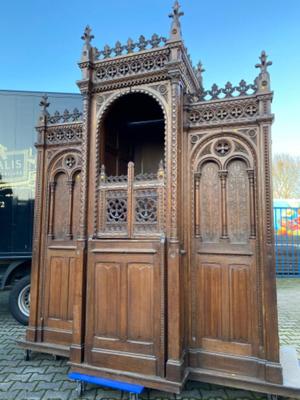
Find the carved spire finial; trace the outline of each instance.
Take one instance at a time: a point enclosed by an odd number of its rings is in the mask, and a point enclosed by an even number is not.
[[[85,43],[87,46],[90,45],[91,41],[94,39],[94,35],[91,34],[92,31],[89,25],[87,25],[82,36],[81,35],[81,39],[85,41]]]
[[[50,103],[49,101],[48,103],[48,98],[47,94],[44,94],[42,97],[40,102],[39,105],[41,108],[41,110],[38,121],[38,126],[42,126],[47,124],[49,113],[47,109],[49,107]]]
[[[263,91],[270,90],[270,76],[268,71],[267,68],[272,65],[272,61],[267,61],[267,57],[268,57],[265,51],[263,50],[259,58],[261,62],[255,65],[256,68],[260,68],[260,72],[256,80],[258,91]]]
[[[41,101],[40,101],[39,105],[41,108],[41,113],[43,116],[48,115],[47,107],[48,108],[50,104],[48,101],[48,97],[47,94],[44,94],[42,97]]]
[[[91,34],[92,31],[89,25],[87,25],[81,38],[84,42],[82,50],[81,61],[82,63],[91,62],[92,62],[98,57],[99,53],[97,49],[92,47],[91,42],[94,38],[94,35]],[[88,75],[87,68],[83,68],[82,71],[82,79],[87,79]]]
[[[172,18],[173,21],[172,22],[170,34],[170,40],[181,40],[181,30],[180,17],[184,15],[185,14],[181,11],[180,10],[180,5],[178,1],[179,0],[175,0],[173,7],[173,10],[171,14],[169,14],[169,17]]]
[[[198,80],[199,84],[201,88],[202,90],[203,88],[203,78],[202,73],[205,72],[205,68],[204,70],[203,65],[201,61],[199,61],[196,67],[196,76]]]
[[[263,50],[259,58],[261,62],[259,65],[259,63],[255,65],[256,68],[260,68],[261,69],[261,73],[263,72],[267,72],[267,67],[271,65],[272,65],[272,61],[267,61],[268,56],[267,55],[265,51]]]

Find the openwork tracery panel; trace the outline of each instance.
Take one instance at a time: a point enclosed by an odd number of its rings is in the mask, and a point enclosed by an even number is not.
[[[148,235],[160,235],[164,228],[163,222],[164,196],[164,171],[162,166],[160,166],[157,174],[151,173],[141,174],[134,176],[134,167],[133,163],[129,163],[128,168],[128,175],[116,176],[106,176],[104,166],[101,167],[100,184],[98,190],[98,195],[99,199],[98,204],[98,226],[97,233],[98,237],[118,237],[116,236],[130,237]]]
[[[136,233],[143,232],[153,232],[157,231],[158,215],[158,193],[156,189],[148,189],[144,190],[135,190],[135,213],[134,220],[135,218],[134,226],[134,230]]]
[[[106,193],[106,226],[105,230],[115,232],[127,232],[127,191],[123,190],[108,190]]]

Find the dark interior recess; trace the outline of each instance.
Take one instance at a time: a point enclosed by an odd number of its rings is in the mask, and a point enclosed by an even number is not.
[[[121,97],[113,103],[104,120],[104,133],[102,151],[101,163],[105,165],[107,175],[122,175],[127,174],[127,166],[129,161],[133,161],[135,165],[135,174],[146,173],[153,173],[157,171],[159,162],[163,159],[164,153],[164,118],[162,110],[159,104],[151,97],[145,94],[137,93],[131,93]]]

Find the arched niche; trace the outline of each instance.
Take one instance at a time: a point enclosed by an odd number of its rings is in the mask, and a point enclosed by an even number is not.
[[[101,123],[100,163],[105,165],[106,174],[114,176],[123,175],[127,174],[127,168],[130,161],[134,162],[135,168],[135,174],[156,173],[158,168],[159,163],[164,157],[164,146],[165,124],[163,111],[159,103],[152,97],[144,93],[136,93],[127,93],[115,100],[106,112]]]
[[[54,197],[54,204],[53,208],[54,216],[54,239],[65,239],[68,232],[68,214],[66,211],[66,203],[61,199],[65,199],[68,192],[67,186],[68,178],[67,174],[61,171],[56,174],[54,181],[55,186]]]
[[[251,220],[250,215],[250,193],[249,176],[246,162],[243,158],[235,158],[231,159],[227,166],[228,175],[227,176],[227,202],[228,224],[228,235],[231,243],[247,243],[251,234],[250,229],[250,224]]]

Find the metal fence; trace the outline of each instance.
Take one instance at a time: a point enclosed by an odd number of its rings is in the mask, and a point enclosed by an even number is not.
[[[274,219],[275,241],[276,271],[277,277],[300,277],[300,208],[288,207],[274,207]]]

